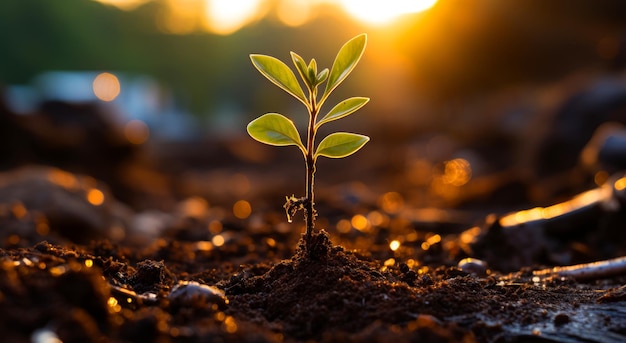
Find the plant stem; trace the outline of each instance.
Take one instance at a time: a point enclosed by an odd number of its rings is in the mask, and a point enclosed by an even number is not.
[[[307,177],[306,178],[306,190],[305,217],[306,228],[305,235],[305,240],[309,243],[315,224],[315,220],[316,214],[314,208],[314,178],[315,170],[314,147],[316,130],[315,127],[316,118],[318,110],[316,103],[316,90],[312,90],[310,93],[310,99],[311,109],[308,128],[307,145],[306,168]]]

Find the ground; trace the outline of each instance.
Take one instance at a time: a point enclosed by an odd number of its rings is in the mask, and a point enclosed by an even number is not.
[[[6,122],[4,138],[15,143],[6,152],[0,180],[0,330],[4,342],[304,342],[621,342],[626,340],[626,277],[622,271],[582,279],[543,272],[548,268],[615,258],[625,254],[623,195],[619,172],[604,179],[600,187],[568,169],[564,173],[525,181],[497,171],[478,172],[481,160],[472,160],[474,174],[466,185],[455,182],[468,179],[462,159],[453,164],[416,158],[413,154],[428,142],[450,147],[441,137],[407,143],[395,137],[368,146],[369,155],[330,162],[320,161],[316,194],[317,224],[308,244],[303,239],[302,215],[289,224],[281,206],[286,196],[302,188],[297,152],[278,156],[247,137],[240,140],[160,144],[144,150],[114,141],[96,140],[97,144],[69,141],[56,146],[29,132],[42,122],[37,119],[28,125]],[[555,216],[529,219],[533,211],[524,211],[538,205]],[[43,126],[34,131],[55,130]],[[499,160],[491,157],[491,168]]]

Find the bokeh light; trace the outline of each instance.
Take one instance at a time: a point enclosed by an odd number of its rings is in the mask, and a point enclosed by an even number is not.
[[[626,187],[626,177],[623,177],[614,182],[614,186],[617,191],[621,191],[625,189]]]
[[[249,202],[244,200],[238,200],[233,206],[233,213],[236,217],[240,219],[244,219],[249,217],[252,211],[252,210],[251,206]]]
[[[103,204],[105,199],[104,193],[98,189],[93,188],[93,189],[88,190],[87,195],[87,199],[89,203],[95,206],[98,206]]]
[[[48,174],[48,180],[53,183],[67,189],[75,189],[78,185],[78,181],[74,175],[70,173],[63,171],[59,169],[52,169]]]
[[[180,211],[183,215],[194,218],[203,218],[207,214],[209,207],[209,203],[205,199],[198,196],[193,196],[183,201],[180,205]]]
[[[381,196],[379,200],[379,204],[384,211],[391,214],[396,213],[400,211],[404,205],[404,200],[401,194],[394,192],[387,192]]]
[[[112,101],[116,99],[120,93],[121,89],[120,82],[116,76],[108,72],[104,72],[97,75],[93,82],[93,91],[95,96],[99,99],[103,101],[108,102]]]
[[[127,140],[132,144],[139,145],[145,143],[148,139],[150,135],[150,130],[146,123],[140,120],[130,120],[124,127],[124,134]]]
[[[472,173],[470,163],[466,160],[461,158],[457,158],[446,162],[445,164],[444,175],[442,176],[442,180],[444,183],[459,187],[464,185],[471,179]]]
[[[218,235],[220,234],[216,235],[212,238],[211,242],[214,246],[219,247],[223,246],[225,242],[225,239],[223,235]]]
[[[370,232],[371,228],[371,224],[368,219],[364,216],[360,214],[356,214],[358,215],[353,216],[351,220],[351,223],[354,228],[359,231],[364,232]]]

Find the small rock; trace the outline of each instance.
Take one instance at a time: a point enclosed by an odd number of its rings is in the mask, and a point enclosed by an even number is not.
[[[174,287],[168,296],[171,302],[181,306],[200,307],[209,306],[212,304],[216,304],[218,309],[224,309],[229,302],[224,291],[216,287],[207,285],[192,281],[181,281]]]
[[[481,260],[473,258],[466,258],[458,262],[458,268],[467,273],[474,274],[477,276],[483,277],[487,275],[487,263]]]
[[[556,326],[560,326],[566,324],[570,322],[570,318],[567,314],[563,313],[558,313],[554,318],[554,325]]]

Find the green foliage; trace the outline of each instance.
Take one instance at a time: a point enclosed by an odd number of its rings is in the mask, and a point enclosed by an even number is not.
[[[249,134],[255,139],[266,144],[278,146],[297,145],[306,155],[306,151],[298,132],[293,122],[281,114],[273,113],[268,113],[251,122],[248,127]]]
[[[273,57],[264,55],[252,54],[250,57],[257,70],[272,82],[307,105],[307,100],[292,70],[285,64],[281,61]]]
[[[273,83],[302,102],[306,106],[309,113],[309,122],[314,124],[308,129],[314,139],[315,134],[321,125],[350,115],[365,105],[370,99],[363,97],[354,97],[344,100],[331,109],[320,121],[316,120],[319,109],[330,94],[349,74],[360,60],[366,45],[366,35],[362,34],[353,38],[342,47],[336,57],[331,70],[325,69],[318,73],[316,60],[312,58],[308,66],[302,57],[291,51],[292,60],[310,95],[306,97],[292,70],[285,63],[271,56],[256,54],[250,54],[251,60],[256,69],[264,76]],[[312,146],[304,147],[295,127],[291,121],[282,115],[274,113],[268,113],[249,123],[247,129],[250,136],[263,143],[276,146],[294,145],[299,146],[306,158],[312,151]],[[329,135],[323,140],[325,144],[322,149],[317,149],[314,156],[325,156],[335,158],[349,156],[361,148],[370,139],[365,136],[345,133]],[[328,80],[326,87],[319,103],[316,98],[318,86]]]
[[[347,116],[353,113],[365,105],[369,100],[369,98],[359,97],[354,97],[345,100],[339,103],[324,116],[320,121],[316,123],[316,128],[319,128],[322,124],[342,118]]]
[[[369,141],[369,137],[355,133],[337,132],[326,136],[315,148],[315,138],[318,130],[322,125],[345,117],[357,111],[368,102],[370,98],[354,97],[346,99],[337,104],[318,121],[320,109],[328,97],[351,72],[359,61],[365,49],[367,38],[366,34],[361,34],[346,42],[339,51],[330,70],[326,68],[318,72],[317,61],[313,59],[307,64],[303,58],[291,51],[292,61],[306,89],[308,97],[296,78],[295,73],[283,62],[273,57],[259,54],[251,54],[250,58],[255,68],[270,81],[302,102],[306,107],[309,115],[306,146],[302,142],[299,134],[293,122],[284,116],[276,113],[268,113],[248,123],[247,130],[251,137],[263,143],[278,146],[294,145],[300,148],[305,158],[307,169],[307,181],[306,198],[287,197],[285,207],[289,221],[297,210],[304,209],[307,226],[307,237],[309,237],[315,218],[313,184],[315,165],[318,157],[339,158],[351,155],[359,150]],[[318,87],[326,81],[325,90],[318,101]]]
[[[320,143],[315,153],[314,158],[318,156],[325,156],[331,158],[340,158],[348,156],[352,154],[358,150],[369,141],[369,137],[362,135],[351,133],[339,132],[337,133],[333,133],[324,138]]]

